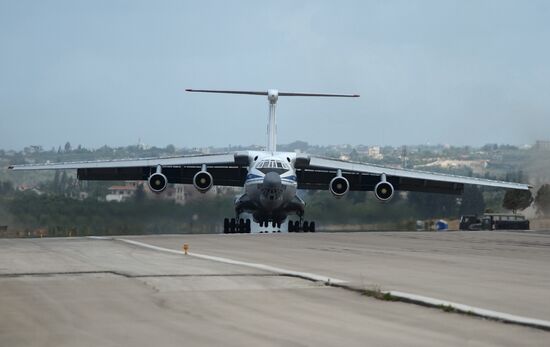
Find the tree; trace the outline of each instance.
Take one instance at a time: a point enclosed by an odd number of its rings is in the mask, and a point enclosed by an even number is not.
[[[360,159],[360,158],[359,154],[355,148],[350,152],[349,156],[350,158],[350,160],[355,161],[359,161]]]
[[[546,216],[550,216],[550,184],[543,184],[539,189],[535,198],[535,204],[537,207],[538,212]]]
[[[501,206],[516,213],[517,210],[522,210],[530,206],[533,201],[532,193],[528,190],[518,190],[514,189],[512,190],[508,190],[505,195]]]
[[[176,150],[174,145],[170,144],[168,146],[167,144],[166,151],[170,154],[174,154]]]
[[[70,142],[66,142],[65,146],[64,147],[65,152],[70,152],[71,150],[71,146]]]
[[[14,188],[12,183],[8,181],[3,181],[1,182],[0,183],[0,194],[4,195],[10,194],[13,192]]]
[[[480,189],[476,186],[470,185],[466,185],[463,193],[461,202],[459,210],[459,215],[468,215],[473,214],[477,215],[483,213],[486,207],[483,195]]]
[[[144,201],[146,197],[143,185],[142,184],[138,184],[135,193],[134,198],[136,202],[140,203]]]
[[[516,171],[507,172],[505,176],[505,181],[516,182],[521,183],[528,180],[526,176],[522,170],[518,170]]]
[[[54,179],[52,185],[52,191],[55,193],[60,193],[61,190],[60,185],[60,172],[57,170],[56,169]]]
[[[413,192],[409,192],[408,197],[409,204],[416,210],[416,216],[419,218],[439,218],[448,217],[456,215],[457,209],[457,197],[454,195],[433,193]]]
[[[351,191],[346,195],[346,199],[348,199],[354,203],[352,204],[365,203],[367,199],[367,192],[365,191]]]
[[[63,171],[61,177],[59,181],[59,188],[58,192],[64,194],[66,193],[67,189],[67,179],[68,179],[66,171]]]

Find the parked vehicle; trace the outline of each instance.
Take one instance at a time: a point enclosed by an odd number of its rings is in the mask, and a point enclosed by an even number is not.
[[[526,219],[525,216],[516,214],[507,214],[487,213],[482,216],[472,215],[467,215],[461,216],[459,227],[460,230],[529,230],[530,226],[529,220]]]

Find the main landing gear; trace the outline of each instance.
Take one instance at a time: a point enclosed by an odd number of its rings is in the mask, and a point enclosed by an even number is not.
[[[250,233],[251,231],[251,221],[250,219],[234,218],[228,219],[230,218],[225,218],[224,221],[224,226],[223,231],[225,234],[232,233]]]
[[[251,220],[247,218],[248,219],[238,218],[224,218],[223,232],[224,234],[243,233],[251,233]],[[316,232],[316,226],[314,221],[288,221],[288,233],[311,232]],[[280,228],[282,223],[278,222],[260,221],[258,226],[267,228],[271,227],[277,230],[271,232],[281,232]],[[260,233],[270,233],[270,231],[260,231]]]
[[[307,222],[309,221],[303,221],[299,220],[301,221],[289,221],[288,224],[288,231],[289,233],[296,232],[315,232],[316,230],[315,222],[313,221]]]

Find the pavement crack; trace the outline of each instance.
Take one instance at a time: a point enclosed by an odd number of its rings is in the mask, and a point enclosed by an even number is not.
[[[249,273],[244,274],[234,273],[225,274],[221,273],[205,274],[134,274],[111,270],[98,270],[96,271],[76,271],[54,272],[32,272],[10,273],[6,273],[0,274],[0,278],[32,277],[64,276],[70,276],[106,274],[129,278],[148,278],[171,277],[276,277],[280,276],[291,277],[295,277],[304,278],[297,276],[292,276],[284,274]]]

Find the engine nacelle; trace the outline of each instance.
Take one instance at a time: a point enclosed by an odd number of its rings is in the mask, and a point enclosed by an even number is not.
[[[205,193],[211,189],[213,185],[213,179],[212,175],[208,172],[204,170],[201,170],[194,175],[193,180],[193,184],[196,189],[201,193]]]
[[[374,191],[375,197],[379,200],[384,202],[388,201],[393,197],[394,193],[394,188],[392,184],[386,181],[382,181],[375,185]]]
[[[149,177],[148,181],[148,185],[151,190],[152,191],[156,193],[160,193],[166,189],[168,182],[167,177],[163,174],[159,172],[155,173],[154,173]]]
[[[335,177],[330,181],[329,185],[329,189],[332,194],[336,197],[339,198],[343,196],[348,193],[350,187],[349,182],[346,178],[340,175]]]

